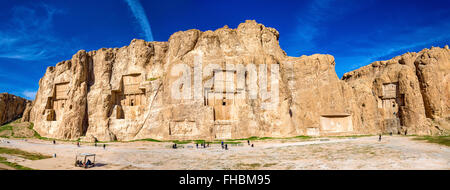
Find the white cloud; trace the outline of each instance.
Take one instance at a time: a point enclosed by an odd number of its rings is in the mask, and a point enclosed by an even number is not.
[[[137,20],[139,24],[140,25],[146,41],[154,41],[154,39],[152,33],[151,27],[146,14],[139,0],[125,0],[130,8],[134,16]]]
[[[35,99],[36,93],[38,92],[34,91],[29,91],[25,90],[22,94],[27,98],[29,99],[33,99],[31,100]]]

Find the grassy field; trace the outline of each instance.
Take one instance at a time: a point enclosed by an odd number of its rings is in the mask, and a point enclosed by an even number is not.
[[[32,170],[34,169],[30,168],[14,163],[8,162],[6,159],[6,158],[0,156],[0,164],[3,164],[9,166],[18,170]]]
[[[356,138],[367,137],[376,136],[374,135],[350,135],[346,136],[331,136],[329,137],[336,138]]]
[[[253,137],[238,139],[230,139],[226,141],[247,141],[247,140],[251,141],[268,140],[272,139],[276,140],[291,139],[310,139],[314,137],[307,136],[303,136],[287,137],[261,137],[251,136]]]
[[[24,151],[18,149],[14,149],[8,148],[0,147],[0,154],[6,154],[13,155],[21,157],[25,159],[32,160],[38,160],[42,159],[51,158],[51,156],[48,156],[37,153],[32,153]]]
[[[52,157],[44,155],[37,153],[32,153],[24,151],[17,149],[13,149],[0,147],[0,154],[5,154],[17,156],[25,159],[32,160],[38,160],[50,158]],[[32,170],[32,169],[15,163],[9,162],[8,162],[6,158],[0,156],[0,163],[14,168],[18,170]]]
[[[11,131],[11,136],[13,136],[13,130],[11,125],[7,124],[0,127],[0,134],[5,131]],[[0,135],[0,137],[3,137],[8,138],[8,136],[6,136]]]
[[[435,143],[443,145],[450,146],[450,136],[418,136],[413,139],[415,140],[424,140],[431,143]]]

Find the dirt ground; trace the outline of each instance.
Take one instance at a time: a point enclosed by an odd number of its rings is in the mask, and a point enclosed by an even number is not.
[[[346,138],[316,138],[308,140],[274,140],[254,141],[255,147],[248,146],[246,142],[240,145],[229,145],[229,150],[223,150],[220,144],[213,144],[208,149],[196,148],[195,144],[189,144],[181,145],[185,148],[171,149],[171,143],[149,142],[126,142],[108,143],[105,150],[101,146],[95,147],[91,144],[82,144],[78,148],[74,142],[59,142],[55,145],[48,141],[30,139],[26,140],[16,139],[0,139],[0,147],[15,148],[27,151],[50,155],[56,154],[56,158],[33,161],[10,155],[0,155],[8,160],[30,168],[48,170],[60,169],[65,170],[82,169],[74,166],[76,153],[95,153],[97,166],[88,170],[155,169],[183,170],[214,169],[222,170],[233,169],[268,169],[272,170],[285,169],[291,170],[314,169],[320,170],[325,169],[411,169],[430,170],[435,169],[450,170],[450,148],[442,145],[413,140],[412,137],[396,136],[384,136],[380,143],[377,136],[371,137]]]

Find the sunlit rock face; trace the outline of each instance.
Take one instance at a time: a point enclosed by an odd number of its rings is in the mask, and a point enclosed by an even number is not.
[[[349,100],[355,106],[352,113],[356,118],[357,125],[362,126],[367,129],[374,128],[379,128],[382,132],[406,134],[433,135],[439,135],[447,133],[450,128],[449,124],[450,120],[450,52],[447,45],[445,48],[440,48],[434,47],[430,49],[425,49],[417,53],[407,53],[386,61],[378,61],[354,71],[347,73],[343,76],[343,80],[352,88],[353,98]]]
[[[13,95],[6,93],[0,93],[0,126],[7,123],[12,121],[21,117],[29,101],[23,98]]]
[[[374,71],[361,72],[361,77],[356,78],[347,73],[344,81],[339,79],[334,70],[335,62],[333,56],[316,54],[310,56],[288,57],[278,44],[279,34],[277,30],[248,20],[234,29],[225,27],[212,31],[187,30],[174,33],[167,42],[149,42],[134,39],[129,46],[111,49],[102,49],[90,52],[80,51],[70,60],[59,63],[54,67],[49,67],[39,83],[40,87],[33,105],[29,113],[29,120],[34,122],[35,130],[42,136],[54,138],[110,141],[114,140],[157,139],[202,139],[206,140],[240,138],[255,136],[283,137],[305,135],[377,134],[384,130],[383,121],[378,118],[388,118],[388,111],[381,111],[377,102],[383,92],[384,83],[396,84],[386,87],[388,94],[385,99],[395,102],[402,94],[406,96],[402,103],[411,111],[401,114],[401,126],[413,133],[429,132],[430,126],[426,125],[428,112],[438,118],[444,118],[448,111],[448,95],[435,94],[435,91],[446,90],[437,83],[448,85],[442,78],[448,77],[448,61],[446,70],[439,68],[441,64],[411,57],[408,63],[399,63],[400,67],[408,66],[409,70],[398,68],[398,76],[388,72],[379,74]],[[411,83],[411,96],[402,90],[399,96],[396,89]],[[429,91],[430,95],[426,102],[433,105],[426,109],[435,111],[426,111],[422,94]],[[430,69],[440,69],[441,76],[429,76]],[[418,78],[429,81],[428,88],[423,88]],[[442,55],[448,60],[448,50],[442,50]],[[408,96],[418,98],[422,102],[413,102]],[[374,83],[378,75],[388,75],[379,79]],[[419,128],[414,121],[423,124]],[[435,100],[436,95],[440,100]]]

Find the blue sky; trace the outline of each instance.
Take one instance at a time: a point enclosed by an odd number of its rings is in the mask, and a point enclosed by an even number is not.
[[[33,99],[40,79],[48,66],[53,66],[58,62],[69,59],[80,49],[91,50],[127,46],[133,38],[145,39],[149,41],[167,41],[171,34],[178,31],[196,28],[202,30],[213,30],[227,25],[234,28],[246,20],[251,19],[270,27],[276,28],[280,33],[280,46],[291,56],[311,55],[315,53],[330,54],[336,58],[336,72],[340,78],[345,72],[353,70],[377,60],[385,60],[410,51],[416,51],[433,46],[442,47],[450,42],[450,0],[429,0],[423,1],[403,0],[317,0],[313,1],[273,0],[127,0],[66,0],[16,0],[12,1],[0,0],[0,92],[6,92]]]

